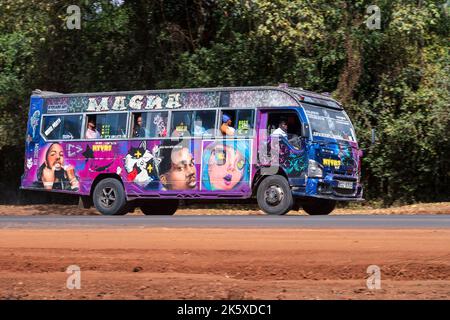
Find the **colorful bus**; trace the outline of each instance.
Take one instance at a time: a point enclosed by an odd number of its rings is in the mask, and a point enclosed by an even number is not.
[[[93,205],[104,215],[121,215],[140,207],[144,214],[174,215],[180,200],[198,199],[255,199],[262,211],[268,214],[281,215],[301,207],[309,214],[328,214],[334,209],[337,201],[362,201],[363,188],[360,182],[361,156],[353,126],[341,104],[328,96],[297,88],[281,87],[243,87],[66,94],[36,90],[31,96],[26,138],[25,165],[20,188],[77,194],[86,207]]]

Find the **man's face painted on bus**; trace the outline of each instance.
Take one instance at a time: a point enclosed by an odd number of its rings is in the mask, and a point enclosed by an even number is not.
[[[171,156],[171,161],[172,161],[170,170],[160,176],[161,183],[168,189],[175,190],[181,190],[192,189],[196,187],[196,171],[193,158],[189,151],[187,147],[182,148],[173,150]]]
[[[224,190],[230,190],[238,184],[242,178],[244,173],[245,161],[244,157],[240,152],[229,146],[216,146],[212,151],[208,163],[208,173],[211,185],[213,189]]]
[[[48,168],[58,171],[62,169],[64,165],[64,155],[62,146],[58,144],[54,144],[50,147],[46,160],[46,164]]]

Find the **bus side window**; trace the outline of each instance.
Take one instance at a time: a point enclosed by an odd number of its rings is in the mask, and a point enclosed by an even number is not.
[[[213,136],[214,134],[214,129],[216,117],[216,110],[201,110],[199,111],[194,111],[194,118],[191,134],[198,137]]]
[[[96,129],[100,135],[100,139],[117,139],[126,138],[127,113],[113,113],[109,114],[96,114]]]
[[[238,110],[236,123],[237,132],[236,130],[236,135],[241,136],[251,136],[253,135],[254,123],[254,110],[248,109],[250,110]]]
[[[171,136],[174,137],[183,137],[190,136],[190,133],[192,129],[192,123],[193,111],[173,111],[172,114],[172,118],[171,129],[172,131]]]
[[[43,133],[47,140],[67,140],[80,139],[81,133],[82,115],[61,115],[57,116],[44,116],[43,127]]]
[[[159,112],[152,112],[144,113],[143,119],[145,120],[144,124],[147,132],[145,137],[166,137],[168,134],[168,111],[161,111]]]

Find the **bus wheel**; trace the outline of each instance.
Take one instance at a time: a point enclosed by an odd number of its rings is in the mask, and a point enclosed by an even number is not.
[[[179,205],[179,201],[177,200],[173,200],[167,199],[169,200],[152,200],[145,203],[140,206],[141,211],[146,215],[174,215],[177,210]]]
[[[262,211],[270,215],[283,215],[290,211],[294,205],[294,201],[292,195],[288,182],[285,178],[279,175],[274,175],[266,178],[262,181],[258,187],[257,192],[257,200],[258,204]]]
[[[310,215],[327,215],[332,212],[335,208],[336,204],[336,201],[332,200],[322,199],[315,199],[311,201],[303,204],[302,207],[304,211]]]
[[[128,208],[124,189],[121,183],[117,179],[111,178],[105,178],[98,183],[95,188],[93,194],[93,201],[96,208],[101,214],[106,215],[122,215],[126,214],[129,208]]]

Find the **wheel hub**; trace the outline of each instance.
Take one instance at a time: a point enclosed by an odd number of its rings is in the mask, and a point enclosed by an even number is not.
[[[114,188],[106,187],[104,188],[103,187],[101,198],[100,196],[100,201],[104,207],[111,207],[114,203],[116,200],[116,196]]]
[[[265,193],[265,199],[266,203],[273,206],[277,205],[282,201],[284,197],[284,193],[282,189],[279,185],[273,185],[268,188]]]

